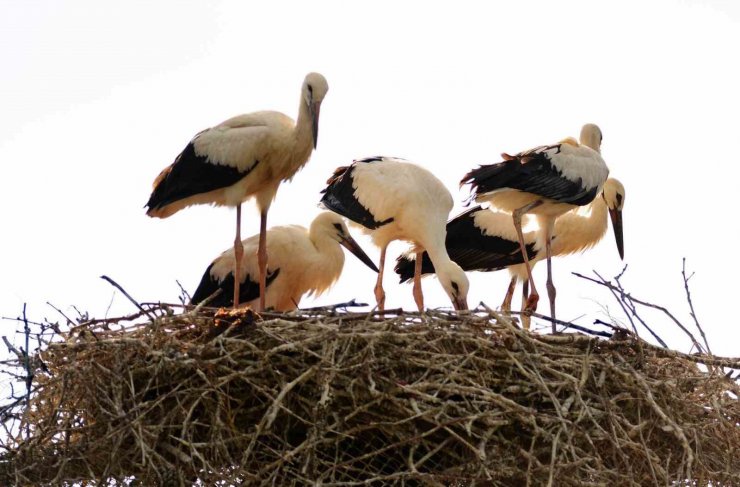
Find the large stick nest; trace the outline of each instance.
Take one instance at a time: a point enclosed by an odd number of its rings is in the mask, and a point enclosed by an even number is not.
[[[439,312],[382,317],[376,314],[335,312],[264,316],[262,321],[249,312],[237,314],[202,310],[177,315],[161,312],[150,322],[107,321],[79,327],[63,342],[51,344],[38,355],[49,371],[38,373],[17,434],[0,460],[0,485],[69,485],[85,481],[98,485],[566,485],[740,485],[740,410],[738,385],[724,374],[722,366],[739,367],[738,361],[678,353],[652,346],[628,333],[617,333],[609,341],[579,334],[544,335],[522,331],[505,319],[490,313],[461,317]]]

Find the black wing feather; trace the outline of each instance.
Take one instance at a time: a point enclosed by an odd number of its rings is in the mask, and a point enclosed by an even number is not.
[[[491,211],[477,206],[453,218],[447,225],[446,248],[450,258],[466,271],[493,271],[502,269],[512,265],[523,263],[524,259],[520,251],[518,242],[509,240],[501,237],[484,235],[481,228],[475,226],[474,217],[478,211]],[[399,274],[401,283],[413,279],[415,262],[408,257],[400,256],[397,261],[394,271]],[[422,256],[422,275],[436,272],[426,251]],[[535,254],[534,243],[525,245],[530,260]]]
[[[338,168],[327,182],[327,187],[321,191],[323,195],[321,203],[324,207],[349,219],[369,229],[376,229],[393,221],[393,218],[389,218],[383,221],[377,221],[372,213],[359,202],[355,195],[352,173],[357,163],[370,163],[382,160],[380,157],[373,157],[354,161],[352,165]]]
[[[206,155],[196,155],[192,140],[177,157],[172,165],[166,169],[166,173],[156,185],[148,201],[145,206],[153,210],[165,207],[170,204],[188,197],[230,186],[242,179],[258,165],[259,161],[255,161],[253,165],[244,172],[230,166],[210,162]]]
[[[560,146],[544,146],[531,151],[519,154],[512,159],[491,165],[483,165],[471,171],[462,178],[461,184],[470,184],[475,197],[499,189],[510,188],[542,196],[557,201],[577,205],[584,205],[590,203],[596,195],[597,188],[584,188],[581,177],[574,181],[565,178],[559,170],[552,164],[545,151],[559,147]]]
[[[213,298],[207,305],[211,307],[228,307],[233,306],[234,280],[234,274],[232,270],[222,281],[211,275],[211,270],[214,264],[212,262],[205,272],[198,287],[194,293],[191,300],[191,305],[196,305],[210,296],[219,289],[221,289],[221,293]],[[259,283],[252,281],[248,276],[240,285],[240,303],[245,303],[256,299],[260,296]],[[280,269],[278,268],[273,271],[268,273],[266,280],[266,286],[269,287],[273,280],[279,275]]]

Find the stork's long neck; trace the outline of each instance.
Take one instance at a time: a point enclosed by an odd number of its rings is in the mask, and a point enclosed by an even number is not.
[[[313,287],[314,292],[322,292],[332,285],[340,275],[345,261],[345,255],[339,243],[334,239],[325,234],[312,234],[309,236],[316,250],[315,256],[309,260],[309,268],[305,269],[307,275],[315,276]]]
[[[451,261],[445,245],[445,238],[443,235],[441,238],[437,237],[427,244],[426,251],[431,261],[436,269],[445,267],[445,265]]]
[[[312,126],[313,122],[309,107],[302,95],[301,97],[298,116],[294,130],[294,138],[295,150],[308,157],[313,149],[313,130]]]
[[[603,238],[608,226],[608,209],[602,195],[598,195],[586,208],[591,210],[586,213],[573,211],[566,213],[556,220],[554,228],[554,237],[552,243],[553,255],[563,255],[583,251],[593,246]]]
[[[580,137],[580,143],[600,153],[600,149],[601,141],[598,134],[590,132],[588,133],[582,133]]]

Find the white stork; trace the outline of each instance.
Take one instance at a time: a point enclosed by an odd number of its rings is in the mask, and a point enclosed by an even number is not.
[[[210,204],[236,207],[235,274],[241,275],[239,268],[243,251],[241,244],[241,203],[254,196],[260,213],[260,244],[257,252],[260,271],[259,280],[260,294],[259,309],[263,311],[266,283],[267,255],[265,243],[267,213],[281,182],[290,179],[308,160],[317,143],[320,106],[328,90],[327,80],[320,73],[309,73],[303,81],[297,122],[280,112],[262,111],[236,116],[197,134],[177,157],[173,163],[162,171],[155,180],[153,191],[146,205],[148,216],[165,218],[188,206],[196,204]],[[234,287],[234,307],[239,304],[239,281]]]
[[[344,263],[344,255],[340,246],[344,246],[370,268],[378,272],[375,265],[351,236],[343,219],[337,214],[330,212],[322,212],[311,222],[310,229],[297,225],[271,227],[266,234],[266,245],[270,254],[265,301],[267,307],[276,311],[288,311],[297,308],[303,294],[320,295],[331,287],[341,274]],[[206,270],[199,285],[192,298],[191,304],[198,304],[219,289],[223,291],[207,304],[216,308],[233,305],[234,271],[235,252],[232,248],[224,252],[212,262]],[[259,268],[256,256],[260,235],[255,235],[242,241],[245,250],[240,268],[242,269],[239,301],[253,307],[260,296],[260,288],[256,281],[259,275]]]
[[[456,310],[467,310],[467,297],[469,282],[463,270],[450,259],[445,248],[445,222],[453,206],[452,197],[441,181],[426,169],[402,159],[386,157],[373,157],[354,161],[350,166],[338,168],[328,181],[320,205],[344,216],[363,227],[381,251],[378,277],[375,288],[375,295],[379,309],[384,309],[385,295],[382,285],[386,251],[390,241],[403,240],[413,243],[416,253],[427,251],[437,270],[438,279]],[[413,294],[418,310],[423,312],[420,266],[414,276]]]
[[[555,288],[552,281],[551,258],[551,238],[555,221],[560,216],[577,207],[589,204],[601,191],[609,171],[600,153],[602,137],[600,129],[595,124],[585,124],[581,130],[580,143],[572,138],[567,138],[557,144],[538,147],[515,155],[501,154],[505,161],[495,164],[482,166],[470,172],[463,177],[461,184],[470,184],[477,202],[487,201],[502,211],[511,212],[532,293],[526,301],[525,312],[535,311],[539,296],[535,288],[522,231],[521,220],[523,215],[530,214],[535,216],[544,233],[547,262],[547,286],[553,330],[555,333]]]
[[[496,271],[507,267],[512,277],[502,308],[506,312],[510,311],[512,297],[517,281],[523,281],[523,307],[527,297],[527,275],[514,226],[510,214],[477,206],[453,218],[447,225],[446,247],[450,257],[466,271]],[[555,221],[552,239],[552,256],[559,256],[582,252],[596,245],[605,235],[610,217],[620,259],[624,257],[622,214],[625,198],[625,188],[617,179],[609,178],[604,185],[601,196],[594,199],[589,205],[569,211]],[[532,266],[546,257],[544,233],[540,227],[523,234],[526,249]],[[410,280],[414,273],[415,263],[410,254],[399,256],[395,269],[403,282]],[[425,252],[422,256],[422,274],[434,273],[434,267]],[[522,319],[525,328],[529,328],[529,317],[523,314]]]

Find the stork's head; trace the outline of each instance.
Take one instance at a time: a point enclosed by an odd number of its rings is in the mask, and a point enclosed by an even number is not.
[[[455,309],[459,311],[464,311],[468,310],[467,300],[467,296],[469,289],[469,282],[465,273],[461,267],[451,260],[439,265],[435,264],[435,268],[436,274],[440,283],[450,298]]]
[[[625,195],[625,189],[621,182],[614,178],[609,178],[605,183],[602,192],[602,196],[607,206],[611,219],[618,250],[621,258],[624,259],[623,233],[622,220],[622,210],[624,205]]]
[[[581,144],[587,146],[596,151],[600,152],[601,143],[603,139],[603,136],[601,131],[597,125],[589,123],[584,125],[581,130],[580,137],[579,139]]]
[[[343,246],[375,272],[379,272],[378,268],[362,249],[356,241],[352,238],[342,217],[335,213],[327,211],[320,214],[315,218],[311,225],[310,230],[311,239],[315,242],[322,238],[328,238],[334,240]]]
[[[312,72],[305,77],[302,89],[302,98],[308,108],[311,119],[314,148],[316,148],[318,136],[318,128],[320,108],[322,102],[328,90],[328,84],[324,76],[318,73]]]

